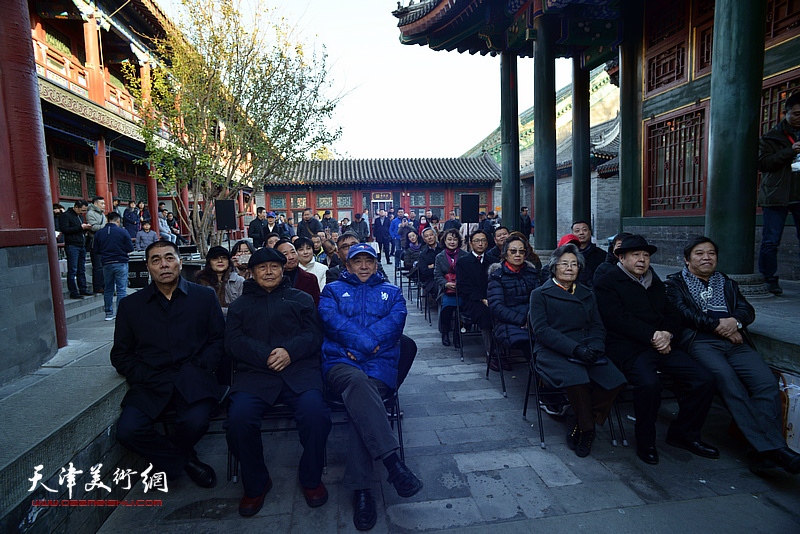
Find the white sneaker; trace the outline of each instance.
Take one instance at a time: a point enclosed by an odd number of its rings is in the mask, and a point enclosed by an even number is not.
[[[110,321],[114,320],[116,316],[112,314],[106,314],[104,320],[106,321]]]

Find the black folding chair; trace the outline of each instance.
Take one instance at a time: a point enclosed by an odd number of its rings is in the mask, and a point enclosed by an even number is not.
[[[537,417],[541,448],[546,449],[544,429],[543,425],[542,410],[539,408],[540,402],[544,395],[554,395],[563,396],[563,392],[554,388],[552,392],[542,393],[539,389],[540,380],[544,383],[539,374],[536,368],[536,354],[534,351],[534,345],[531,324],[529,317],[528,328],[528,338],[532,358],[529,361],[529,372],[526,392],[523,410],[523,420],[527,420],[527,410],[531,387],[533,385],[535,403],[537,407]],[[616,398],[613,407],[613,414],[616,415],[618,425],[622,440],[623,446],[628,446],[617,401]],[[618,442],[616,438],[612,414],[610,413],[608,419],[608,426],[611,437],[611,442],[613,446],[617,446]]]
[[[464,359],[464,336],[469,335],[481,335],[481,331],[470,317],[466,315],[461,311],[460,298],[456,298],[455,328],[453,332],[460,336],[460,358],[463,363]]]
[[[486,379],[489,380],[491,362],[493,359],[496,361],[499,371],[503,396],[507,398],[507,393],[504,376],[503,363],[526,363],[530,360],[524,349],[515,348],[504,343],[496,337],[495,333],[497,324],[495,317],[492,315],[492,349],[488,358],[487,358]],[[516,357],[512,357],[511,350],[521,350],[523,354],[522,358]]]

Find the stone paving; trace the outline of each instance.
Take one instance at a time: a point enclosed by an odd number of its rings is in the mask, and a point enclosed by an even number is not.
[[[666,427],[676,408],[674,401],[664,401],[658,427],[661,463],[653,467],[636,459],[633,447],[612,446],[607,426],[600,429],[590,457],[580,459],[564,445],[565,427],[545,414],[546,449],[541,449],[534,410],[529,411],[529,422],[521,418],[528,368],[521,364],[506,374],[508,397],[503,397],[497,372],[486,378],[479,337],[465,338],[465,361],[461,363],[457,349],[442,347],[435,321],[431,327],[411,302],[405,333],[416,340],[420,352],[400,392],[407,463],[426,484],[422,491],[410,499],[399,498],[385,479],[385,469],[378,461],[373,489],[378,505],[378,522],[373,532],[412,532],[454,529],[460,532],[708,532],[745,532],[800,533],[800,478],[778,471],[763,479],[750,473],[746,467],[743,444],[728,436],[729,415],[716,403],[705,425],[704,438],[722,449],[720,460],[703,459],[663,443]],[[275,485],[258,515],[245,520],[236,513],[243,487],[226,480],[226,443],[223,434],[209,434],[197,445],[200,458],[214,466],[219,477],[216,489],[200,489],[184,477],[173,482],[168,494],[144,495],[139,484],[129,495],[128,499],[161,498],[164,506],[148,508],[119,507],[99,530],[103,533],[134,532],[202,533],[225,532],[354,532],[350,494],[340,488],[346,449],[346,426],[334,426],[328,442],[328,469],[323,478],[331,497],[326,505],[312,510],[305,504],[295,471],[301,452],[295,432],[263,433],[266,459]],[[621,405],[627,436],[633,437],[632,405]],[[221,430],[216,422],[211,430]]]

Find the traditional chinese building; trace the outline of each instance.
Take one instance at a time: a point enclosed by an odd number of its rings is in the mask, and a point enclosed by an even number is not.
[[[601,174],[617,171],[619,178],[619,228],[648,234],[663,246],[656,261],[675,262],[679,245],[689,233],[705,232],[722,245],[721,270],[742,275],[753,273],[759,216],[756,207],[758,137],[782,118],[780,105],[797,84],[800,73],[800,5],[782,0],[746,2],[735,0],[475,0],[464,2],[430,0],[395,10],[402,44],[421,45],[437,50],[499,55],[501,66],[501,141],[504,212],[515,211],[519,205],[519,141],[516,78],[518,58],[534,57],[534,207],[537,250],[553,249],[557,239],[557,113],[554,69],[555,57],[573,58],[572,218],[588,220],[591,212],[589,110],[590,70],[609,61],[618,61],[615,75],[620,91],[619,155],[617,163],[604,166]],[[781,248],[781,276],[800,273],[794,242]]]
[[[255,194],[257,204],[299,221],[303,210],[308,206],[321,214],[328,209],[337,221],[368,209],[373,219],[377,209],[401,208],[419,213],[429,209],[443,221],[451,210],[460,211],[460,193],[478,193],[480,209],[486,211],[494,209],[493,188],[500,178],[500,169],[491,156],[486,154],[477,158],[376,159],[356,160],[322,160],[305,162],[266,186],[263,201],[260,194]]]

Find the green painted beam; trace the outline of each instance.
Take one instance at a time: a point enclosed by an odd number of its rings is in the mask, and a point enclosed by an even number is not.
[[[534,198],[535,236],[534,241],[536,250],[551,250],[556,248],[557,241],[556,234],[556,166],[555,93],[555,34],[558,30],[558,22],[546,16],[540,16],[533,22],[537,37],[534,50]]]
[[[749,274],[753,273],[759,128],[764,57],[766,9],[766,2],[742,2],[738,0],[717,0],[714,21],[714,46],[712,60],[708,183],[706,209],[706,234],[718,243],[723,252],[719,259],[719,269],[730,274]]]
[[[520,194],[519,167],[518,97],[517,74],[517,56],[510,52],[502,52],[501,57],[501,134],[502,159],[501,168],[502,176],[501,180],[502,194],[501,202],[503,219],[506,225],[513,230],[519,230]]]
[[[641,0],[629,0],[622,9],[626,16],[624,26],[624,37],[619,49],[620,65],[620,147],[619,155],[620,167],[620,231],[623,217],[637,217],[642,215],[642,139],[641,112],[643,73],[643,8]]]

